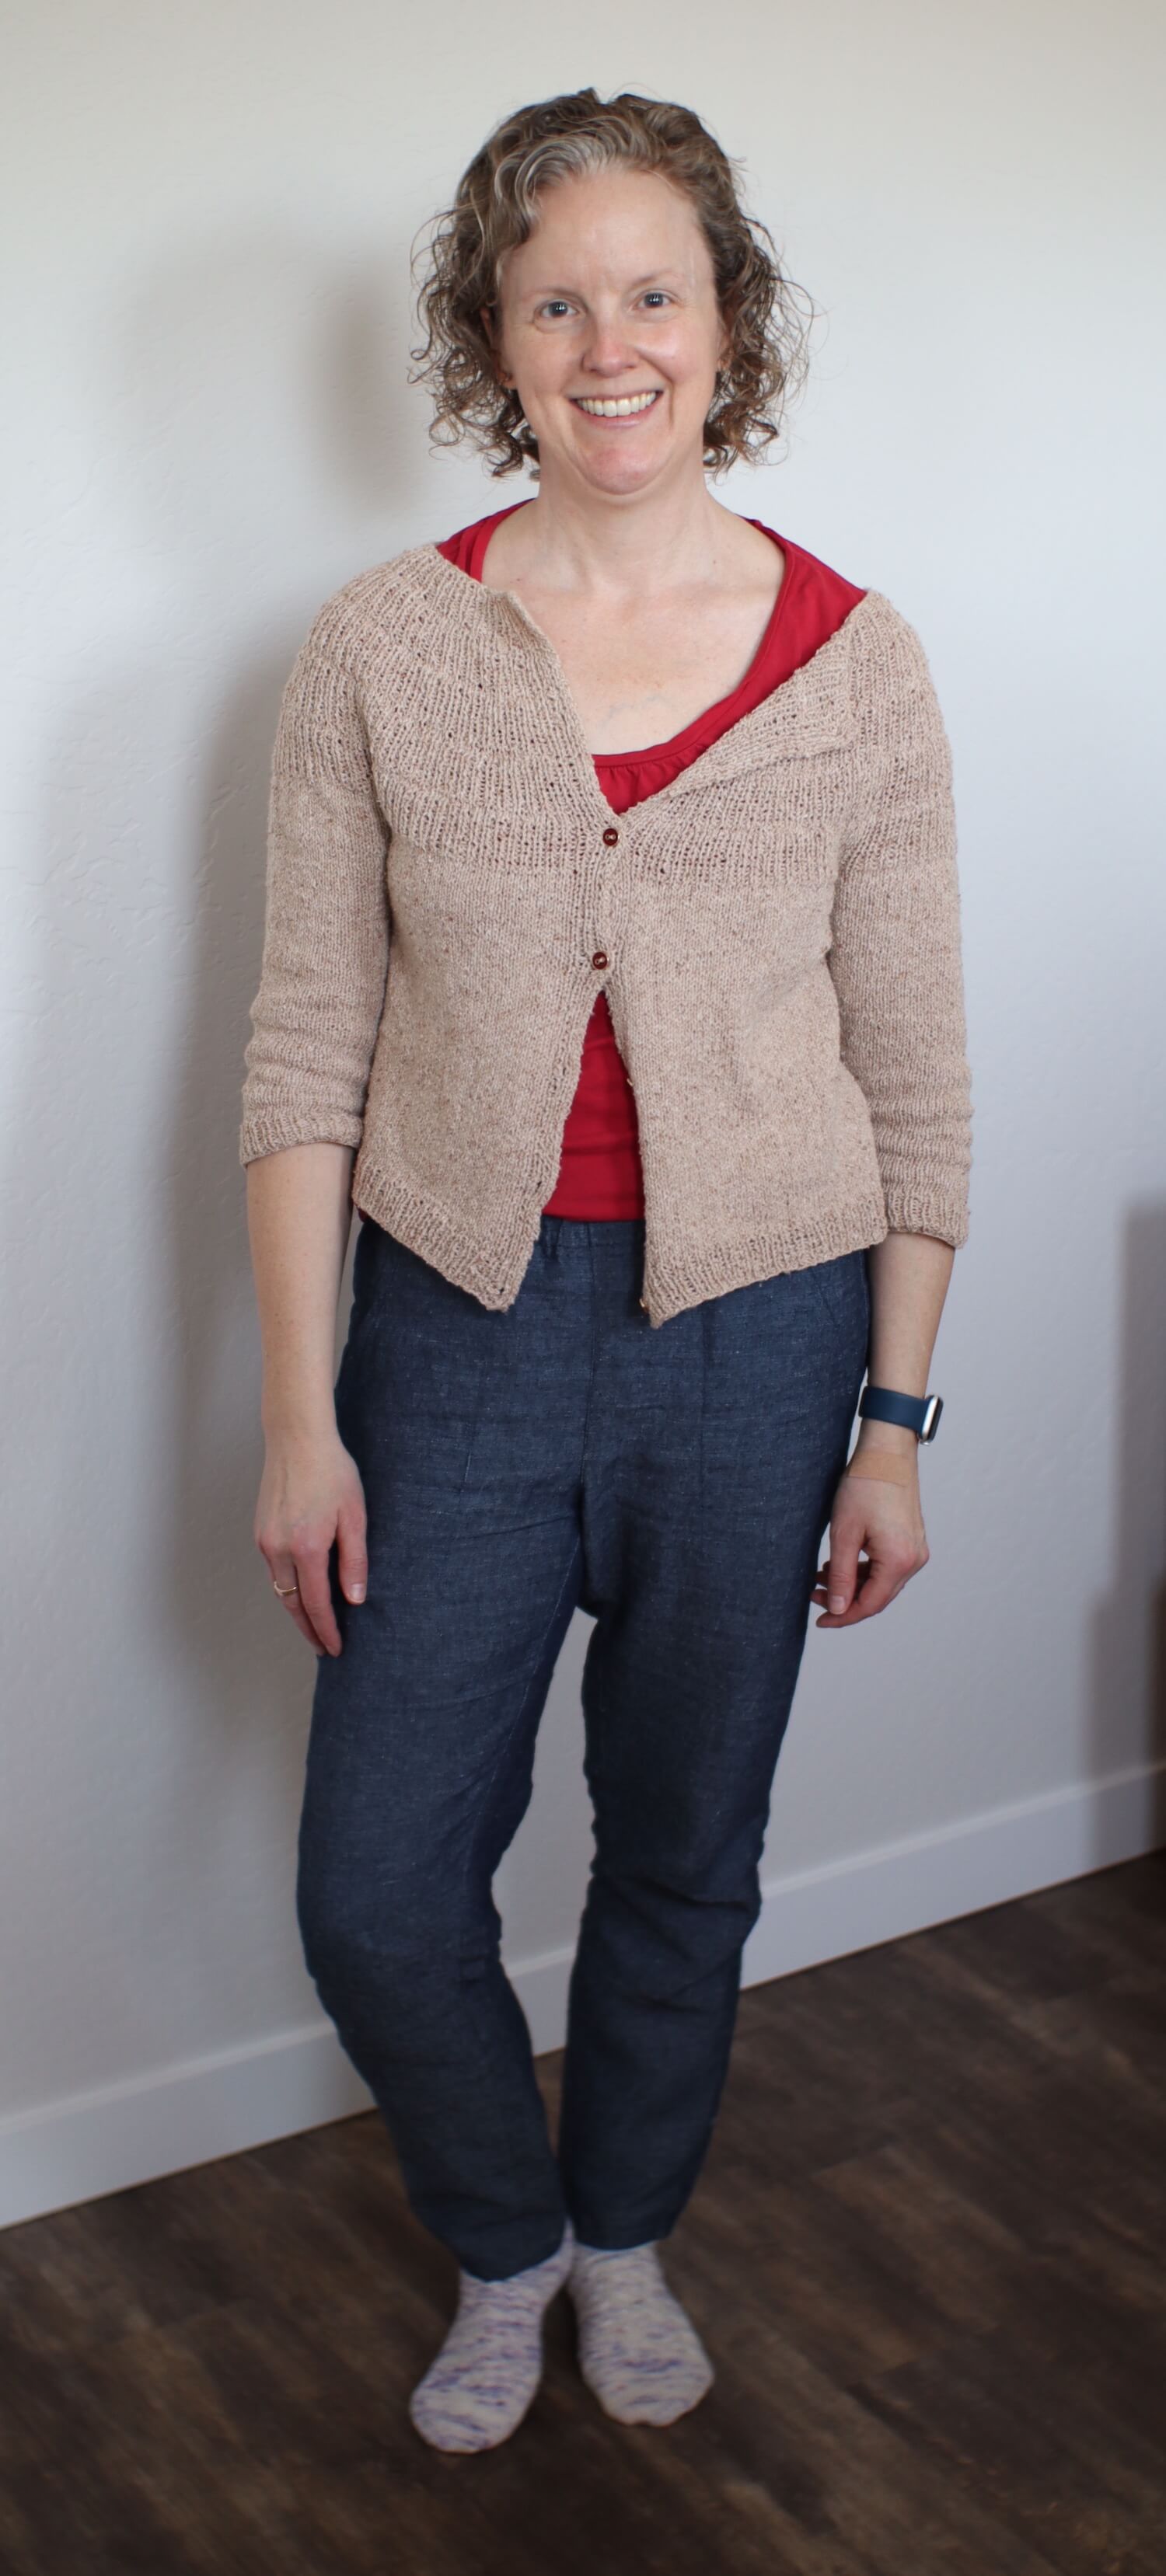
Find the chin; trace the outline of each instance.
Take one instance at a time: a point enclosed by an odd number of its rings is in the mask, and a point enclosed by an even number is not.
[[[634,458],[630,456],[613,455],[603,460],[592,459],[579,464],[578,469],[593,489],[615,495],[630,494],[654,482],[673,460],[669,454],[658,452],[649,457]]]

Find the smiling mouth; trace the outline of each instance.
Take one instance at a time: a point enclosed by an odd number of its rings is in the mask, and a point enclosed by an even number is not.
[[[660,389],[651,389],[645,392],[619,397],[571,397],[575,406],[585,412],[588,416],[606,419],[624,418],[639,415],[651,408],[659,397]]]

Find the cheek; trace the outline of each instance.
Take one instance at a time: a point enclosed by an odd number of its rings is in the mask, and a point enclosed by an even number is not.
[[[577,369],[577,360],[573,351],[563,342],[532,336],[518,347],[515,373],[536,397],[540,394],[551,396],[574,379]]]
[[[686,332],[678,332],[668,337],[662,336],[655,349],[662,371],[668,374],[677,387],[695,392],[712,383],[718,362],[703,336]]]

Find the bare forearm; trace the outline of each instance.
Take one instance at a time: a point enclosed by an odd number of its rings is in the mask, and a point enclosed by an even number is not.
[[[351,1223],[351,1176],[354,1149],[329,1142],[311,1142],[265,1156],[247,1165],[247,1217],[263,1356],[262,1423],[267,1437],[306,1434],[335,1426],[334,1365],[337,1300]]]
[[[932,1356],[954,1261],[954,1247],[934,1236],[892,1231],[868,1255],[871,1292],[871,1332],[868,1371],[870,1382],[912,1395],[927,1394]],[[857,1446],[886,1448],[917,1456],[917,1435],[910,1429],[863,1419],[859,1426]]]

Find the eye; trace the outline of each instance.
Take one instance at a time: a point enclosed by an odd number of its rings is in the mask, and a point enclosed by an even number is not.
[[[657,302],[661,304],[670,300],[665,290],[646,290],[643,300],[647,303]]]
[[[569,311],[571,309],[566,299],[557,298],[544,301],[537,309],[539,314],[557,314]]]

